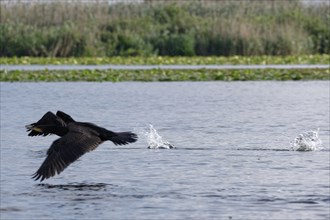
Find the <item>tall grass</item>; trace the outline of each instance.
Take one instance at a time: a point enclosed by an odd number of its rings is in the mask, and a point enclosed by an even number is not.
[[[330,8],[329,4],[312,4],[304,5],[299,0],[287,1],[261,1],[257,0],[227,1],[196,0],[186,1],[173,0],[161,1],[146,0],[142,3],[118,3],[110,4],[106,1],[96,1],[90,2],[76,0],[68,2],[26,3],[18,1],[11,4],[0,3],[1,11],[0,18],[0,56],[49,56],[53,57],[82,56],[118,56],[153,55],[182,56],[205,55],[292,55],[326,53],[330,53],[330,38],[329,34]]]

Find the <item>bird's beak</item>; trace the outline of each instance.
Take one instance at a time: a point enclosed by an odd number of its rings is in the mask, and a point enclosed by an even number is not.
[[[29,130],[32,130],[33,126],[31,125],[26,125],[25,128]]]
[[[30,125],[26,125],[26,127],[25,125],[26,129],[31,130],[38,132],[42,132],[44,131],[40,128],[36,126]]]

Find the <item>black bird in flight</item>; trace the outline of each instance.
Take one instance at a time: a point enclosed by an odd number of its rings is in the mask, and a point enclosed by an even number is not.
[[[87,152],[94,150],[99,145],[105,141],[111,140],[116,145],[124,145],[135,142],[137,139],[137,134],[130,132],[114,132],[98,126],[94,124],[86,122],[77,122],[69,115],[61,111],[57,111],[56,115],[49,111],[38,121],[26,126],[27,131],[29,132],[28,136],[46,136],[52,134],[60,136],[60,138],[55,140],[47,151],[47,156],[43,163],[33,176],[33,179],[42,181],[55,175],[60,174],[63,170],[80,157]]]

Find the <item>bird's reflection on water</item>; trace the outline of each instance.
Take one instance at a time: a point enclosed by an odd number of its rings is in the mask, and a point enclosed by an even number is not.
[[[108,187],[115,186],[115,185],[103,183],[71,183],[67,184],[37,184],[37,186],[42,187],[46,189],[52,189],[69,190],[88,191],[95,191],[104,190]]]

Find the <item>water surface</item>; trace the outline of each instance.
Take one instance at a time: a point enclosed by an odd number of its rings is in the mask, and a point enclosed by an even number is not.
[[[313,81],[309,82],[180,82],[148,83],[134,82],[112,83],[1,83],[1,219],[230,219],[328,219],[330,202],[329,187],[330,176],[329,169],[330,158],[329,143],[329,81]],[[40,183],[32,181],[31,176],[40,166],[51,143],[57,137],[28,137],[23,126],[39,119],[47,110],[68,112],[75,120],[92,122],[115,131],[133,130],[139,134],[139,141],[129,145],[118,147],[109,142],[103,144],[74,163],[58,176]],[[300,133],[318,128],[323,149],[306,152],[290,151],[290,144]],[[176,149],[147,149],[148,145],[143,133],[148,129],[149,124],[153,125],[164,139],[175,145]]]

